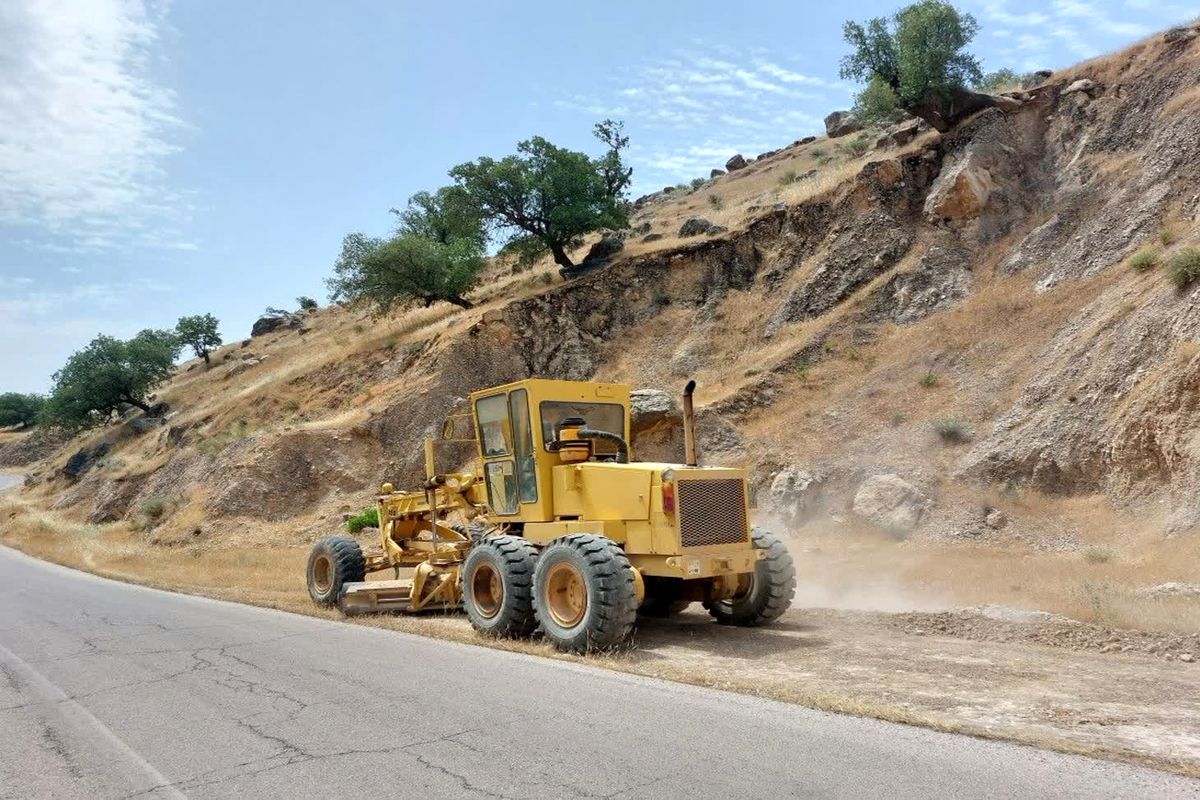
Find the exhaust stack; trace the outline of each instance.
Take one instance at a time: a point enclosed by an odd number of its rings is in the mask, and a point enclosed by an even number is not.
[[[695,380],[690,380],[685,387],[683,398],[683,426],[685,450],[685,464],[693,467],[698,465],[696,441],[695,422],[693,399],[693,395],[696,385]]]

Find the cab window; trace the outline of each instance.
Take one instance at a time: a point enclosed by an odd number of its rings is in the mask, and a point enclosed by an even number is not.
[[[571,417],[579,417],[585,419],[589,429],[606,431],[624,437],[625,432],[624,407],[618,404],[578,402],[544,401],[540,405],[540,410],[543,438],[546,448],[556,439],[557,429],[562,420]],[[615,446],[599,440],[596,444],[596,453],[610,455],[616,452]]]
[[[476,409],[482,453],[485,458],[508,455],[512,452],[511,429],[509,425],[507,397],[503,394],[480,399],[476,403]]]
[[[532,429],[527,390],[520,389],[509,393],[509,403],[516,458],[520,503],[537,502],[537,485],[536,464],[533,450]]]

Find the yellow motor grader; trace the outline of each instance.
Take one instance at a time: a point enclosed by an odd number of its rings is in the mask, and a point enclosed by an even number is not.
[[[308,560],[307,583],[313,601],[348,612],[463,608],[479,632],[498,637],[528,636],[538,631],[560,649],[579,652],[620,647],[632,634],[637,615],[670,616],[699,601],[719,623],[752,627],[774,621],[789,607],[795,588],[794,566],[787,550],[774,535],[750,527],[748,480],[742,468],[698,467],[692,396],[695,384],[690,381],[683,396],[685,464],[630,461],[630,387],[617,384],[531,379],[472,393],[469,414],[447,420],[442,438],[454,440],[458,423],[469,423],[479,457],[475,470],[442,474],[436,470],[433,440],[425,441],[426,480],[419,491],[398,491],[385,482],[378,497],[380,547],[365,553],[350,536],[330,536],[315,543]],[[366,574],[392,570],[394,579],[366,581]]]

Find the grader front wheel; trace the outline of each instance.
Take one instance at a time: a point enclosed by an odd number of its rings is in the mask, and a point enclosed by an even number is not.
[[[547,546],[538,557],[534,577],[534,608],[543,633],[558,649],[573,652],[599,651],[620,647],[630,638],[636,618],[637,603],[633,570],[623,551],[609,538],[591,534],[574,534],[556,540]]]
[[[308,590],[311,598],[319,605],[328,607],[335,606],[338,602],[345,583],[362,582],[365,578],[365,560],[359,544],[349,536],[336,535],[323,538],[314,544],[308,560],[306,573]]]
[[[532,587],[536,549],[525,540],[511,536],[497,536],[480,540],[470,551],[462,567],[463,604],[469,619],[477,631],[496,637],[518,637],[530,635],[536,627],[532,604]]]
[[[752,538],[755,549],[766,550],[766,557],[757,562],[755,570],[743,584],[737,594],[731,599],[711,602],[704,604],[712,617],[720,624],[750,627],[762,625],[772,622],[784,613],[790,605],[794,595],[796,582],[794,564],[786,546],[773,534],[755,529]]]

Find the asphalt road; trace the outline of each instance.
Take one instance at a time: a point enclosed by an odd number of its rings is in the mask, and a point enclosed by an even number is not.
[[[50,565],[0,547],[0,796],[7,798],[247,797],[594,798],[974,797],[1200,797],[1200,782],[1133,767],[832,714],[556,661],[135,587]]]

